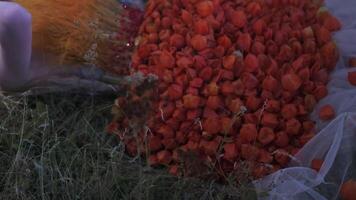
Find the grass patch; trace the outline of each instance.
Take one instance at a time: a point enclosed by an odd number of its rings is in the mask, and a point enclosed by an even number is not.
[[[179,200],[202,199],[240,199],[247,200],[256,198],[252,187],[244,181],[238,186],[233,184],[229,185],[221,185],[212,181],[204,181],[192,178],[179,178],[168,175],[164,169],[152,169],[145,164],[145,160],[138,158],[134,159],[126,155],[124,151],[124,145],[113,136],[104,133],[104,127],[110,120],[110,109],[115,96],[90,96],[75,94],[59,93],[61,94],[49,94],[41,96],[1,97],[0,102],[0,199],[116,199],[153,199],[175,199]]]

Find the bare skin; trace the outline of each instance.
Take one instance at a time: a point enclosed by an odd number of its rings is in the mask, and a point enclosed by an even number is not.
[[[20,87],[31,79],[30,71],[31,55],[32,55],[31,48],[32,29],[31,28],[31,15],[19,5],[9,2],[0,2],[0,44],[1,48],[0,53],[0,84],[2,89],[13,89],[17,87]]]

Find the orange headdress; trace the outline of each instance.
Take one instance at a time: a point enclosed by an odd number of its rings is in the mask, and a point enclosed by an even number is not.
[[[42,53],[50,54],[54,57],[57,64],[68,64],[89,63],[104,67],[108,65],[112,52],[109,47],[118,42],[111,36],[119,30],[118,18],[122,8],[118,2],[114,0],[29,0],[16,0],[16,2],[26,8],[32,14],[33,32],[33,49]]]

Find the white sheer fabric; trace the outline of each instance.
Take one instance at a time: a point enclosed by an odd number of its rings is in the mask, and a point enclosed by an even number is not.
[[[278,171],[262,179],[255,181],[254,185],[258,193],[258,200],[328,200],[337,199],[340,189],[342,183],[350,178],[352,171],[356,171],[355,167],[350,167],[356,160],[355,154],[356,150],[356,87],[351,85],[347,79],[347,72],[356,70],[356,68],[347,68],[347,59],[351,56],[356,56],[356,0],[325,0],[326,5],[330,12],[342,22],[342,29],[333,35],[334,41],[337,43],[341,56],[336,68],[332,74],[328,87],[329,91],[328,96],[320,101],[311,115],[312,119],[316,121],[319,132],[315,137],[306,144],[291,162],[289,167]],[[327,104],[331,104],[335,109],[337,116],[333,121],[326,123],[319,120],[317,114],[321,106]],[[310,168],[313,159],[323,159],[324,163],[318,173]]]

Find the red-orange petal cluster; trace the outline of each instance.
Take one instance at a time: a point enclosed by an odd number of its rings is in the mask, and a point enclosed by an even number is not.
[[[146,93],[137,88],[125,97],[120,97],[115,106],[116,110],[124,110],[125,116],[115,116],[114,123],[109,128],[125,142],[127,151],[132,155],[139,154],[148,156],[148,162],[152,165],[169,165],[169,172],[174,175],[191,175],[193,172],[183,166],[196,165],[201,172],[205,169],[196,163],[207,163],[210,169],[217,169],[217,174],[228,173],[234,170],[236,163],[246,161],[253,176],[258,179],[288,165],[290,160],[316,133],[315,123],[309,119],[309,115],[314,109],[317,103],[328,94],[327,85],[330,73],[335,66],[339,56],[336,45],[331,39],[332,32],[341,29],[338,20],[328,12],[317,12],[321,5],[318,1],[262,1],[256,0],[244,1],[194,0],[149,0],[144,21],[139,32],[139,43],[132,57],[132,71],[155,75],[158,79],[153,89]],[[319,116],[323,120],[330,120],[336,115],[331,105],[320,108]],[[356,85],[356,76],[354,72],[350,72],[347,77],[351,85]],[[319,171],[322,162],[314,159],[311,167]],[[143,126],[142,130],[132,130],[131,120]],[[354,61],[349,64],[354,65]]]

